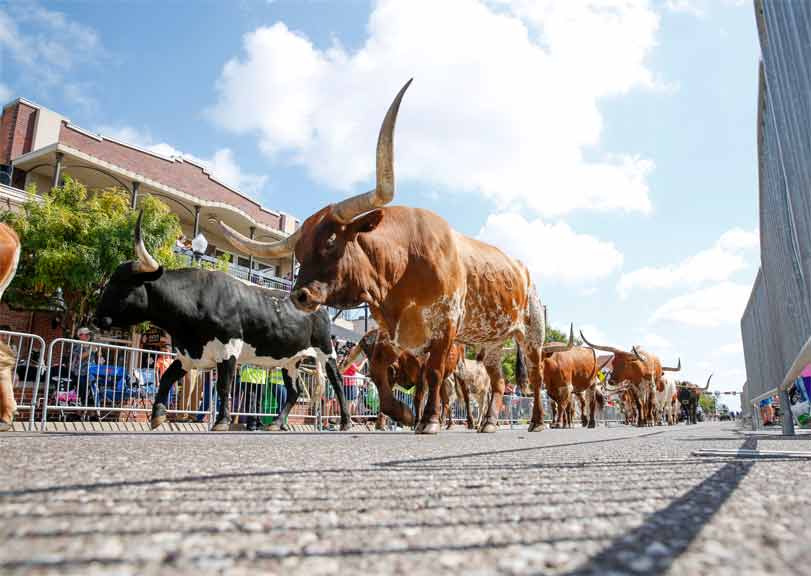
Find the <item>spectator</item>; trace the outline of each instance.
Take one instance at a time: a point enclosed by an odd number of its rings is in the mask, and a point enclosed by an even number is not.
[[[259,416],[255,415],[261,412],[262,404],[263,390],[268,378],[267,370],[259,367],[251,366],[243,366],[239,373],[239,378],[242,385],[237,388],[242,391],[245,397],[246,406],[244,411],[253,415],[246,416],[246,429],[249,431],[255,431],[259,428],[261,424]]]
[[[764,426],[773,424],[774,418],[774,412],[773,401],[771,397],[767,397],[760,401],[760,409],[761,419]]]
[[[83,326],[78,329],[77,334],[77,338],[83,344],[72,344],[69,363],[69,370],[72,388],[77,390],[80,402],[87,406],[88,396],[87,384],[89,373],[90,364],[104,364],[104,358],[99,353],[97,347],[86,344],[92,341],[92,334],[89,328]]]
[[[156,382],[159,382],[164,373],[175,359],[170,355],[172,350],[171,346],[168,342],[164,342],[161,346],[160,351],[165,353],[158,356],[155,362],[156,378]]]

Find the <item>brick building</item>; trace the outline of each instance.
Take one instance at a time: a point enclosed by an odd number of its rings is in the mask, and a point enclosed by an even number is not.
[[[288,288],[293,265],[292,258],[263,262],[235,250],[218,232],[216,221],[221,220],[248,236],[263,240],[282,239],[295,230],[300,223],[290,215],[264,207],[260,203],[218,180],[202,166],[183,158],[164,156],[129,143],[92,133],[72,124],[68,118],[20,97],[2,107],[0,122],[0,209],[18,209],[27,197],[24,191],[31,184],[41,191],[56,185],[66,173],[92,188],[120,187],[130,194],[133,206],[137,206],[139,194],[149,193],[162,199],[179,218],[184,234],[191,239],[201,233],[208,242],[208,249],[200,258],[213,260],[225,253],[231,254],[231,274],[282,291]],[[0,325],[16,330],[52,336],[51,317],[48,313],[15,312],[2,305],[0,309]]]

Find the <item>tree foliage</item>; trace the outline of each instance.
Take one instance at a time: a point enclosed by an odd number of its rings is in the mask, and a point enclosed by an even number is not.
[[[13,306],[21,308],[42,307],[58,288],[62,288],[68,312],[83,320],[92,313],[101,290],[119,264],[134,258],[133,239],[137,212],[131,209],[129,194],[115,189],[88,191],[84,185],[67,176],[63,185],[37,197],[31,188],[22,213],[4,212],[0,219],[12,225],[20,236],[22,247],[18,271],[8,293],[7,301]],[[181,232],[178,219],[163,202],[149,195],[141,195],[139,208],[144,212],[142,227],[146,247],[159,262],[168,268],[177,267],[179,261],[173,252],[174,241]]]
[[[707,394],[702,394],[699,399],[699,403],[701,407],[705,414],[711,414],[715,412],[716,400],[714,396]]]
[[[568,331],[562,331],[550,326],[547,329],[545,339],[545,343],[554,342],[558,342],[567,343],[569,339],[569,335]],[[579,346],[583,344],[582,340],[576,336],[573,340],[575,346]]]

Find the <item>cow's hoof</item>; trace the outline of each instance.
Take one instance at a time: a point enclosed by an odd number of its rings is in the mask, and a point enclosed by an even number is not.
[[[594,422],[590,422],[587,427],[591,429],[596,428],[596,423]]]
[[[12,430],[13,426],[13,422],[6,421],[4,420],[0,420],[0,432],[7,432]]]
[[[340,426],[340,431],[347,431],[352,429],[353,425],[351,421],[346,421],[348,422],[342,422]]]
[[[217,432],[230,431],[230,423],[231,425],[230,419],[225,418],[221,418],[216,421],[211,431]]]
[[[166,420],[166,415],[167,409],[165,405],[159,403],[154,405],[153,407],[150,424],[152,430],[156,429],[162,425]]]
[[[491,422],[488,422],[484,424],[480,430],[480,433],[495,433],[498,429],[498,425]]]
[[[264,430],[274,432],[280,432],[278,431],[286,432],[290,430],[289,426],[287,422],[282,423],[277,420],[270,424],[265,427]]]
[[[544,424],[540,424],[533,422],[531,422],[528,428],[528,432],[539,432],[543,430],[544,430],[545,426]]]
[[[416,434],[422,434],[431,435],[438,434],[440,427],[439,422],[430,422],[426,424],[420,423],[417,428]]]

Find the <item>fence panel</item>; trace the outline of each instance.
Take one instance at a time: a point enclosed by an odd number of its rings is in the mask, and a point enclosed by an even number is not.
[[[159,377],[175,358],[174,354],[115,345],[66,339],[57,339],[51,342],[48,351],[47,370],[43,392],[42,428],[45,429],[48,421],[147,421],[158,389]],[[211,389],[197,390],[201,375],[192,372],[178,388],[173,388],[169,395],[168,414],[182,414],[202,421],[208,417],[211,396]],[[190,404],[197,397],[198,403]]]
[[[10,331],[0,331],[0,341],[10,348],[14,356],[12,372],[13,394],[20,414],[27,412],[27,419],[32,427],[34,426],[36,412],[38,408],[39,391],[46,372],[45,363],[46,349],[44,340],[37,335]]]
[[[23,338],[17,346],[21,363],[26,362],[26,369],[41,374],[41,382],[37,383],[36,377],[24,378],[25,385],[32,389],[31,398],[36,398],[39,390],[42,400],[41,424],[43,431],[51,421],[148,421],[159,385],[159,377],[177,356],[171,353],[78,340],[56,339],[49,345],[46,364],[36,360],[36,350],[40,350],[39,358],[43,358],[44,343],[29,335],[11,333],[1,334],[10,338]],[[274,423],[287,398],[281,370],[248,365],[238,366],[227,397],[235,425],[253,418],[259,427]],[[216,392],[217,369],[199,371],[193,370],[170,392],[167,407],[170,420],[213,421],[213,415],[221,401]],[[290,424],[311,424],[320,429],[340,422],[340,409],[334,391],[320,372],[310,368],[299,368],[299,385],[302,392],[289,415]],[[364,375],[343,376],[343,388],[352,420],[370,422],[378,417],[380,406],[379,393],[373,381]],[[525,426],[531,418],[533,401],[531,397],[505,396],[499,419],[500,425]],[[467,421],[464,402],[454,398],[450,409],[454,423],[463,424]],[[413,394],[396,387],[393,397],[413,409]],[[471,399],[474,421],[478,421],[481,408]],[[544,394],[546,421],[550,420],[551,413],[548,400]]]
[[[806,2],[768,2],[756,0],[756,11],[763,61],[759,73],[758,122],[759,193],[761,268],[741,323],[747,369],[749,399],[754,398],[780,385],[811,334],[811,193],[811,163],[811,138],[809,134],[811,119],[811,5]]]

